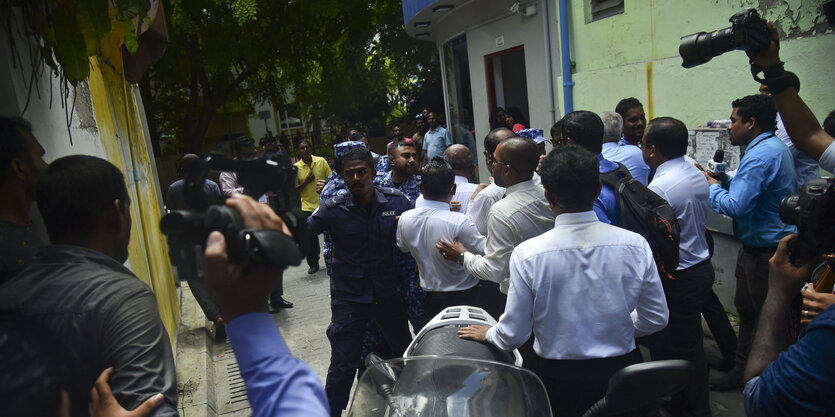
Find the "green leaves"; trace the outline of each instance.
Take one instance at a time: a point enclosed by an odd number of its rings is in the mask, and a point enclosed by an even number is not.
[[[133,19],[145,19],[145,23],[150,23],[147,16],[150,6],[150,0],[112,0],[116,7],[110,8],[110,0],[32,0],[16,2],[0,2],[3,16],[9,14],[13,6],[21,9],[25,27],[25,33],[35,38],[39,46],[37,59],[41,65],[46,65],[65,76],[68,82],[74,85],[88,77],[90,71],[88,57],[98,55],[110,60],[118,70],[122,68],[118,50],[119,45],[124,42],[128,50],[133,53],[138,49],[138,29]]]

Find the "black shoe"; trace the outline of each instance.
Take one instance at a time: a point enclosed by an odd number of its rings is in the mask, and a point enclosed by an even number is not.
[[[707,356],[707,363],[709,367],[718,370],[722,372],[728,372],[733,368],[734,364],[734,359],[726,359],[721,357],[713,356]]]
[[[271,300],[268,306],[271,313],[276,312],[281,309],[286,309],[293,308],[293,303],[287,301],[281,297],[277,297],[275,300]]]
[[[314,274],[319,271],[320,267],[317,265],[309,268],[308,273],[310,275]]]
[[[743,385],[743,373],[744,367],[736,363],[731,370],[725,374],[710,378],[709,383],[711,390],[718,391],[725,391],[741,389]]]

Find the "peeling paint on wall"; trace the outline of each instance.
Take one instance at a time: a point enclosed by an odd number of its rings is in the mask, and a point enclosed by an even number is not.
[[[755,7],[766,19],[774,21],[781,33],[781,37],[793,38],[803,36],[811,36],[825,33],[832,30],[828,25],[821,9],[822,0],[758,0],[757,4],[748,7]]]

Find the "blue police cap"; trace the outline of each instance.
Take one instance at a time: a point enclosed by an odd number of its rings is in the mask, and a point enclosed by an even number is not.
[[[525,129],[517,131],[516,135],[528,138],[533,140],[537,144],[543,143],[546,139],[543,135],[543,130],[541,129],[529,128],[531,129]]]
[[[363,142],[355,141],[346,141],[334,145],[334,158],[341,158],[345,156],[350,150],[361,147],[364,148],[366,147]]]

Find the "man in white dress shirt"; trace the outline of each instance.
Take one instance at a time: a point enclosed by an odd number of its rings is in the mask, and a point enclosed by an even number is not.
[[[410,253],[417,262],[420,278],[420,284],[426,294],[426,312],[428,317],[432,317],[445,308],[454,305],[470,305],[486,308],[485,297],[481,296],[479,280],[466,272],[463,266],[456,263],[446,261],[436,248],[436,243],[442,239],[450,241],[457,239],[470,251],[483,255],[486,240],[464,214],[449,211],[449,203],[456,191],[453,169],[440,158],[435,158],[423,167],[420,189],[424,200],[414,209],[406,211],[401,215],[397,228],[397,244],[401,251]]]
[[[581,416],[592,404],[605,395],[609,379],[618,369],[641,361],[640,353],[636,348],[635,337],[658,332],[667,324],[668,312],[662,287],[649,245],[640,235],[599,221],[593,210],[594,201],[600,191],[599,162],[594,154],[578,146],[556,147],[542,162],[541,169],[545,195],[556,217],[554,228],[517,246],[510,259],[510,288],[505,312],[496,326],[469,326],[458,331],[461,337],[490,343],[504,350],[511,350],[523,344],[532,332],[535,338],[534,349],[541,360],[540,375],[547,390],[555,416]]]
[[[475,170],[472,153],[467,146],[460,144],[453,144],[444,151],[444,159],[452,168],[454,172],[454,182],[456,186],[455,194],[452,199],[460,204],[459,213],[465,214],[472,195],[478,186],[478,184],[470,183],[469,180],[473,177]]]
[[[505,192],[504,188],[491,181],[488,185],[476,193],[468,204],[467,215],[473,222],[482,235],[487,235],[487,221],[490,210],[495,203],[501,199]],[[493,155],[500,142],[515,135],[512,131],[504,126],[493,130],[487,134],[483,142],[484,146],[483,154],[485,158],[486,166],[492,177],[494,175],[492,161]]]
[[[688,144],[688,134],[686,126],[681,121],[668,117],[662,117],[652,120],[647,126],[642,142],[643,157],[647,164],[657,172],[648,187],[671,204],[681,227],[678,268],[672,275],[674,279],[661,278],[670,312],[669,325],[662,331],[650,337],[648,342],[653,360],[681,359],[690,361],[695,368],[689,385],[673,397],[669,405],[671,414],[683,416],[710,416],[708,372],[704,351],[701,318],[702,307],[711,291],[714,278],[714,271],[710,259],[705,227],[709,201],[709,187],[703,173],[684,158]]]

